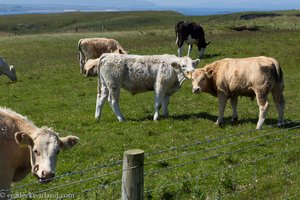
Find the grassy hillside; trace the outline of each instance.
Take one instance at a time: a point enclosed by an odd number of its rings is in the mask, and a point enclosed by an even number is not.
[[[283,26],[275,31],[271,28],[274,22],[279,26],[283,21],[292,25],[298,11],[282,12],[284,16],[255,18],[262,21],[263,27],[257,31],[234,31],[228,28],[232,25],[252,21],[239,19],[244,13],[218,16],[188,17],[172,12],[86,13],[75,13],[48,15],[0,16],[0,29],[4,33],[0,38],[1,45],[0,55],[17,68],[18,82],[12,83],[4,76],[0,76],[0,105],[9,107],[26,116],[40,126],[45,125],[52,127],[63,136],[73,134],[80,137],[80,144],[67,152],[60,152],[57,169],[57,176],[63,176],[46,185],[40,185],[31,174],[20,183],[14,184],[13,193],[21,192],[23,194],[56,188],[44,193],[51,194],[76,194],[75,199],[119,199],[121,192],[121,165],[117,164],[126,149],[140,148],[145,150],[145,193],[146,199],[272,199],[297,198],[300,194],[299,184],[300,180],[299,168],[300,158],[299,128],[290,129],[300,124],[300,97],[297,89],[300,84],[299,73],[300,53],[300,24],[296,29]],[[258,114],[257,103],[247,98],[239,98],[238,110],[239,114],[239,123],[234,126],[230,125],[231,108],[228,102],[225,114],[225,124],[221,127],[214,125],[218,111],[217,99],[207,94],[194,95],[191,91],[191,82],[187,80],[181,89],[171,97],[169,108],[170,117],[153,123],[153,91],[133,96],[125,90],[121,90],[120,108],[126,119],[127,123],[119,123],[107,102],[100,122],[94,119],[97,84],[96,78],[85,78],[79,74],[79,68],[77,43],[80,38],[91,37],[107,37],[117,39],[126,50],[133,54],[176,54],[175,38],[173,28],[175,21],[189,19],[205,23],[206,36],[211,42],[199,67],[225,57],[246,57],[262,55],[274,57],[280,62],[284,74],[285,84],[286,112],[285,121],[293,121],[282,128],[273,127],[277,121],[277,113],[270,95],[270,109],[262,131],[255,131]],[[35,29],[11,30],[18,24],[30,23],[41,26]],[[119,31],[119,26],[135,26],[139,24],[137,29]],[[112,31],[101,30],[104,23],[116,26]],[[195,49],[192,54],[193,59],[198,56]],[[74,27],[78,27],[80,31],[74,34]]]
[[[184,16],[179,13],[170,11],[160,12],[153,11],[141,12],[107,12],[85,13],[78,12],[58,14],[32,14],[5,16],[0,16],[0,33],[5,34],[26,34],[52,32],[75,32],[76,30],[79,32],[102,31],[127,30],[160,29],[173,29],[176,22],[180,20],[194,20],[204,25],[209,29],[227,29],[233,26],[257,26],[261,28],[282,29],[300,29],[299,18],[300,10],[295,10],[293,11],[263,12],[256,12],[229,14],[225,15],[205,16],[198,17],[192,16]],[[249,15],[249,14],[253,15],[251,19],[245,20],[244,15]]]

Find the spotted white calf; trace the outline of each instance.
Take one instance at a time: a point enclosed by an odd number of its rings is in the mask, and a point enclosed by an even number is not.
[[[192,72],[200,61],[199,59],[193,61],[193,60],[188,57],[179,58],[174,55],[156,55],[150,56],[111,54],[103,54],[100,58],[98,80],[98,91],[95,116],[96,118],[100,117],[102,108],[107,98],[113,110],[119,121],[124,121],[125,119],[119,109],[119,99],[121,87],[129,91],[133,94],[155,90],[155,113],[153,119],[158,121],[159,117],[159,110],[162,105],[162,107],[164,117],[168,115],[168,109],[167,107],[169,102],[170,96],[179,90],[188,73]]]

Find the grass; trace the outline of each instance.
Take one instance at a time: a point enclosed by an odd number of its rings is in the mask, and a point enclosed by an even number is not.
[[[143,149],[147,155],[145,162],[145,199],[282,199],[299,195],[299,150],[298,129],[292,130],[287,129],[294,125],[299,125],[300,114],[300,98],[297,89],[299,84],[300,42],[299,28],[288,29],[279,22],[285,16],[287,21],[294,18],[295,12],[284,12],[284,16],[263,19],[264,27],[254,32],[247,31],[235,32],[227,28],[243,13],[221,16],[187,17],[173,12],[152,13],[151,18],[149,13],[130,12],[126,13],[107,13],[108,17],[101,13],[77,13],[39,16],[35,15],[0,17],[0,29],[5,33],[0,38],[1,45],[0,54],[8,63],[16,66],[18,82],[12,84],[7,77],[0,76],[0,105],[9,107],[28,117],[39,126],[46,125],[53,128],[63,136],[73,134],[80,137],[80,143],[72,150],[60,153],[57,168],[57,176],[98,166],[96,169],[57,179],[46,185],[36,184],[36,179],[30,175],[20,183],[15,183],[13,192],[29,193],[62,185],[66,186],[45,193],[74,194],[76,199],[119,199],[121,192],[120,178],[122,173],[107,174],[121,169],[122,166],[115,164],[102,168],[101,164],[114,163],[121,159],[125,150],[138,148]],[[130,54],[177,54],[173,26],[177,20],[187,18],[206,22],[205,27],[207,40],[211,41],[204,58],[198,67],[226,57],[246,57],[262,55],[275,57],[281,64],[285,79],[286,121],[296,121],[284,129],[270,126],[277,123],[277,113],[270,95],[270,109],[262,131],[254,131],[257,122],[258,110],[256,102],[246,98],[240,98],[238,106],[239,124],[230,126],[230,104],[225,110],[225,125],[219,127],[214,125],[218,111],[217,99],[206,94],[192,95],[190,81],[186,81],[181,89],[171,97],[169,108],[170,116],[157,122],[152,122],[154,99],[153,91],[133,96],[125,90],[121,90],[120,108],[126,119],[127,123],[119,123],[108,104],[104,106],[103,114],[100,122],[94,119],[97,84],[96,78],[85,78],[79,74],[77,42],[80,38],[91,37],[107,37],[117,39]],[[87,31],[71,32],[75,26],[89,29],[95,25],[105,23],[117,25],[127,23],[127,27],[132,26],[137,20],[144,25],[132,30],[121,30],[117,27],[110,31],[93,32]],[[11,31],[11,28],[30,19],[34,24],[38,22],[44,25],[44,29],[36,30]],[[275,20],[279,29],[275,31],[270,29],[271,20]],[[93,180],[67,186],[72,183],[94,177]],[[198,53],[194,50],[191,56],[196,59]],[[34,183],[26,187],[16,188],[20,185]],[[69,24],[63,28],[61,24]],[[58,19],[66,20],[59,23]],[[293,19],[288,24],[294,24]],[[77,23],[70,24],[70,20]]]

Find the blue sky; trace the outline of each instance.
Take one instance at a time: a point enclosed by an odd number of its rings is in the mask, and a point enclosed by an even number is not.
[[[292,9],[299,9],[300,7],[300,1],[298,0],[162,0],[147,0],[148,2],[152,2],[158,5],[163,6],[184,6],[182,7],[188,6],[203,7],[224,8],[262,8],[262,6],[267,8],[268,7],[275,7],[279,8],[283,6],[284,7],[288,7]]]
[[[101,6],[102,3],[108,3],[112,5],[121,5],[119,4],[134,5],[139,4],[143,5],[152,6],[150,5],[169,8],[179,7],[200,8],[229,8],[258,9],[262,10],[264,9],[268,10],[273,9],[278,9],[276,10],[285,9],[300,9],[300,0],[0,0],[0,5],[1,3],[10,4],[52,4],[83,5],[92,5]]]

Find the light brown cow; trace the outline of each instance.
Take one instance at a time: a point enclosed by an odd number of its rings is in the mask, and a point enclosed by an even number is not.
[[[85,73],[84,68],[85,63],[90,59],[94,59],[98,58],[104,53],[112,53],[127,54],[127,53],[119,43],[119,42],[113,39],[103,38],[86,38],[84,39],[80,39],[78,42],[79,55],[80,67],[80,73],[86,74]]]
[[[278,122],[279,125],[283,123],[284,117],[284,108],[285,102],[283,94],[284,83],[283,74],[279,65],[275,59],[261,56],[262,57],[257,57],[234,59],[229,58],[217,61],[198,69],[193,72],[192,77],[193,93],[206,92],[218,97],[219,105],[219,115],[216,124],[221,124],[223,120],[223,115],[227,100],[229,98],[232,108],[232,122],[236,121],[238,118],[236,107],[237,107],[238,96],[248,96],[253,98],[256,97],[259,108],[259,119],[257,123],[256,129],[261,129],[262,126],[265,120],[269,104],[267,100],[268,93],[271,91],[279,115]]]
[[[97,68],[98,64],[99,66],[99,62],[100,58],[96,58],[98,59],[90,59],[85,63],[83,71],[84,72],[86,77],[93,76],[97,76],[98,71]]]
[[[37,177],[40,182],[48,182],[54,177],[57,155],[60,149],[68,149],[74,146],[78,142],[78,138],[74,136],[60,137],[58,135],[55,131],[50,128],[44,127],[39,128],[25,117],[9,109],[3,108],[0,107],[0,193],[4,199],[8,198],[11,182],[16,182],[22,180],[31,171],[33,175]]]

